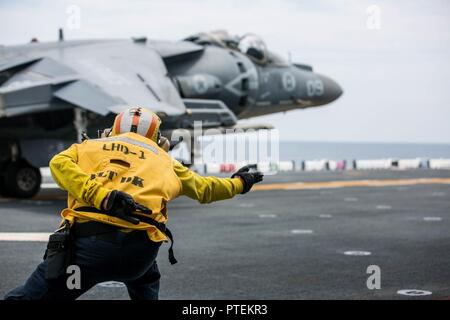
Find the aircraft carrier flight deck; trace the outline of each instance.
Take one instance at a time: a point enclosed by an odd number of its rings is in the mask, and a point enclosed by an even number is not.
[[[450,299],[450,170],[400,170],[282,173],[272,176],[266,176],[264,181],[246,196],[238,196],[232,200],[203,205],[185,197],[179,198],[169,204],[169,225],[175,237],[175,252],[179,263],[171,267],[167,259],[167,243],[159,251],[158,263],[162,273],[160,299]],[[59,213],[65,206],[65,192],[55,188],[44,188],[33,199],[23,200],[0,198],[0,240],[1,272],[0,296],[22,283],[42,259],[49,233],[55,229],[60,219]],[[120,283],[111,282],[99,284],[80,299],[128,299],[126,288]],[[370,288],[368,284],[374,265],[380,272],[380,288]]]

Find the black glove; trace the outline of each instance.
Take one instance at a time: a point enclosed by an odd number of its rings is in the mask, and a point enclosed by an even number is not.
[[[110,193],[106,203],[105,203],[104,207],[106,214],[122,219],[136,225],[139,224],[140,220],[132,216],[133,212],[140,211],[144,213],[150,214],[151,210],[140,204],[134,201],[131,195],[117,190],[110,191]]]
[[[254,184],[262,181],[264,175],[260,172],[253,172],[251,173],[249,172],[251,165],[248,165],[241,168],[235,173],[231,176],[231,178],[240,177],[244,183],[244,187],[242,193],[243,194],[247,193],[251,189]]]

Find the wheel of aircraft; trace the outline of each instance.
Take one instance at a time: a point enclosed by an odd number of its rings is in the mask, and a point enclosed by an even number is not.
[[[37,194],[40,189],[42,179],[41,174],[39,169],[34,167],[30,165],[25,161],[17,161],[9,163],[6,167],[0,183],[0,192],[5,195],[10,196],[21,198],[28,198],[33,196]]]

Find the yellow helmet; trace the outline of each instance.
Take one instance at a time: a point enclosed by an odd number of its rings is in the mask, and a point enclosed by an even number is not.
[[[147,138],[152,140],[157,143],[160,137],[160,133],[159,129],[161,124],[161,120],[158,115],[151,111],[145,108],[141,107],[132,107],[123,111],[116,116],[114,122],[111,133],[112,136],[117,135],[128,132],[133,132],[141,135]]]

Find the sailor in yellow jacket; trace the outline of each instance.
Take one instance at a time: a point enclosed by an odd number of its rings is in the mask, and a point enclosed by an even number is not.
[[[172,234],[166,225],[168,219],[167,204],[176,197],[184,195],[204,203],[232,198],[237,194],[249,192],[254,183],[262,181],[263,175],[258,172],[251,173],[247,167],[242,168],[230,178],[204,177],[190,170],[167,154],[167,140],[161,136],[159,129],[161,121],[156,114],[144,108],[134,106],[118,114],[111,129],[103,138],[85,140],[54,156],[50,162],[50,169],[54,179],[60,187],[68,192],[68,207],[61,212],[62,221],[59,233],[51,236],[44,261],[37,268],[24,285],[15,289],[6,295],[5,299],[75,299],[98,283],[112,280],[124,282],[132,299],[158,299],[160,273],[156,261],[158,250],[162,242],[169,240],[173,242]],[[80,271],[80,283],[74,288],[68,285],[66,269],[69,265],[78,267]],[[169,259],[172,264],[177,262],[170,246]]]

